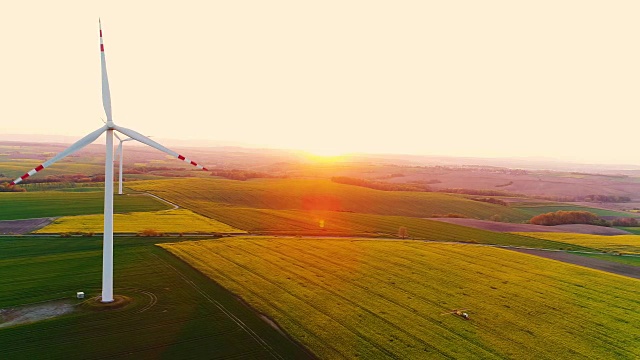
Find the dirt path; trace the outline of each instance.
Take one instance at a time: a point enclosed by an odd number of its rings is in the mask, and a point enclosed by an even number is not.
[[[127,194],[127,196],[137,196],[135,195],[149,196],[154,198],[169,205],[173,207],[171,210],[174,210],[179,208],[180,206],[167,200],[153,194],[146,192],[141,192],[143,193],[135,194]]]
[[[38,218],[18,220],[4,220],[0,221],[0,234],[6,235],[9,234],[25,234],[34,231],[43,227],[50,224],[55,218],[53,217],[46,218]]]
[[[72,312],[74,307],[70,300],[59,300],[57,301],[46,302],[42,303],[29,305],[14,308],[0,309],[0,328],[35,322],[55,317]]]
[[[561,251],[556,251],[532,249],[524,249],[512,248],[511,250],[538,256],[586,267],[633,278],[640,279],[640,267],[631,265],[624,264],[593,258],[578,255]]]

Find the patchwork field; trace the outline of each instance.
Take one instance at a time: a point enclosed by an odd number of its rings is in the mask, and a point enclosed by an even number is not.
[[[8,220],[75,215],[94,214],[103,213],[104,192],[67,192],[51,191],[47,192],[0,193],[0,220]],[[114,196],[114,212],[120,213],[164,210],[169,208],[168,205],[151,197],[142,195],[138,196],[128,195],[130,196]]]
[[[609,210],[590,207],[570,205],[565,205],[557,204],[559,205],[523,206],[515,206],[515,208],[519,209],[529,216],[529,218],[540,214],[559,211],[586,211],[591,212],[601,217],[637,217],[638,215],[633,213]]]
[[[623,277],[527,255],[489,247],[404,241],[262,238],[264,239],[229,239],[160,245],[191,264],[203,273],[240,296],[259,311],[267,315],[321,358],[416,358],[636,358],[640,356],[640,329],[636,325],[640,319],[640,301],[637,297],[638,280]],[[467,309],[472,319],[468,321],[445,313],[460,308]]]
[[[207,216],[221,221],[234,227],[254,233],[285,235],[342,236],[397,237],[400,227],[406,227],[409,238],[441,241],[470,242],[555,249],[580,250],[592,250],[579,246],[511,234],[499,233],[425,219],[406,217],[323,211],[314,212],[294,210],[288,211],[261,209],[202,207],[197,209]]]
[[[0,241],[0,309],[12,309],[21,305],[53,300],[70,302],[76,311],[65,316],[44,321],[11,327],[2,327],[4,320],[0,313],[0,346],[2,359],[67,359],[72,358],[95,359],[173,359],[189,357],[196,359],[304,359],[310,357],[304,350],[271,327],[230,293],[154,244],[163,239],[115,238],[115,293],[134,298],[134,302],[121,310],[92,312],[74,300],[76,291],[85,291],[90,298],[99,294],[102,262],[100,238],[17,238],[3,237]]]
[[[627,235],[605,236],[582,234],[558,233],[519,233],[521,235],[570,244],[588,247],[608,252],[640,254],[640,235]]]
[[[470,200],[463,197],[436,193],[391,191],[381,191],[355,186],[334,183],[328,180],[276,179],[258,179],[246,181],[238,181],[218,179],[173,179],[168,181],[162,180],[152,181],[130,182],[126,186],[139,191],[147,191],[200,213],[200,208],[207,207],[228,208],[226,207],[290,210],[321,211],[325,210],[383,215],[391,215],[413,217],[431,217],[435,214],[459,213],[468,217],[486,219],[495,215],[515,221],[529,220],[530,216],[520,210],[503,206]]]
[[[161,233],[243,233],[245,232],[215,220],[208,218],[185,209],[177,209],[151,212],[136,212],[121,214],[114,214],[114,233],[137,233],[146,230],[154,230]],[[60,233],[85,232],[102,233],[104,216],[101,214],[64,217],[57,219],[51,224],[34,232],[36,233]]]
[[[104,174],[104,160],[102,160],[102,164],[98,163],[90,164],[76,160],[65,159],[57,163],[46,169],[46,174],[42,176],[55,175],[82,174]],[[1,159],[0,172],[7,177],[13,179],[23,175],[23,174],[41,164],[49,158],[53,157],[53,153],[47,157],[43,157],[39,159],[29,159],[9,160]]]
[[[453,218],[439,218],[433,220],[444,222],[486,230],[500,232],[514,232],[527,233],[537,232],[560,233],[577,233],[601,235],[619,235],[628,234],[630,232],[616,228],[584,224],[568,224],[552,226],[548,226],[529,224],[519,224],[499,222],[475,219]]]

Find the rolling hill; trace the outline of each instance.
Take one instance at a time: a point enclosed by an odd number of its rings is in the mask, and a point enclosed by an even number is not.
[[[438,193],[392,191],[383,191],[348,185],[334,183],[328,180],[286,179],[257,179],[246,181],[239,181],[216,179],[173,179],[166,180],[131,182],[126,186],[138,191],[147,191],[196,211],[203,206],[225,208],[231,207],[281,210],[334,211],[384,215],[391,215],[426,218],[438,214],[456,213],[473,218],[487,219],[495,215],[515,221],[529,220],[530,216],[523,211],[503,206],[470,200],[462,197]]]

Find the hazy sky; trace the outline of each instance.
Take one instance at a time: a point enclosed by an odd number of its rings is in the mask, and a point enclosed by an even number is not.
[[[640,153],[636,145],[640,127],[640,4],[635,1],[342,1],[121,1],[5,2],[0,13],[0,134],[29,133],[83,135],[102,125],[98,17],[102,20],[115,123],[161,138],[207,139],[330,152],[379,152],[476,156],[541,156],[589,162],[640,163]]]

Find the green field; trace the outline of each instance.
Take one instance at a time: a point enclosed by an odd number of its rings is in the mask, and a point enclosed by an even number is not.
[[[618,228],[629,232],[636,235],[640,235],[640,227],[616,227]]]
[[[537,215],[551,212],[562,211],[586,211],[591,212],[599,216],[628,217],[637,217],[637,215],[635,214],[624,212],[610,210],[595,208],[581,206],[567,205],[563,205],[557,204],[559,205],[546,206],[548,205],[532,206],[516,206],[516,208],[524,212],[530,218]]]
[[[407,217],[364,214],[324,211],[311,212],[296,210],[289,211],[258,209],[226,208],[208,207],[201,206],[197,210],[208,217],[219,220],[234,227],[254,233],[281,235],[298,235],[388,237],[396,237],[401,226],[407,228],[409,238],[441,241],[468,242],[541,248],[575,250],[593,250],[580,246],[505,233],[499,233],[431,220]]]
[[[470,358],[546,358],[550,359],[577,358],[640,358],[640,327],[640,301],[636,295],[640,281],[537,257],[489,247],[407,241],[256,238],[245,240],[234,238],[217,241],[187,242],[161,245],[241,297],[259,311],[270,316],[284,329],[322,358],[403,359]],[[467,309],[472,319],[468,321],[445,313],[460,308]]]
[[[48,192],[18,193],[0,193],[0,220],[7,220],[62,216],[93,214],[104,213],[104,192],[72,192],[46,191]],[[169,209],[168,205],[148,196],[128,196],[114,196],[114,212],[118,213],[150,211],[155,211]]]
[[[203,359],[261,359],[274,358],[301,359],[309,357],[303,350],[270,326],[228,292],[182,262],[153,244],[163,239],[117,238],[115,242],[115,292],[135,298],[135,302],[122,310],[97,312],[79,310],[69,315],[35,323],[0,329],[0,359],[67,359],[72,358],[95,359],[101,358],[118,359],[184,358]],[[101,275],[101,240],[96,238],[14,238],[2,237],[0,241],[0,309],[61,298],[74,299],[76,291],[85,291],[90,297],[99,294]]]
[[[58,182],[54,182],[52,183],[40,183],[24,184],[20,184],[20,187],[25,188],[28,192],[41,191],[53,191],[76,192],[104,192],[104,183],[80,183]]]
[[[90,163],[82,162],[77,159],[64,159],[48,168],[38,176],[45,177],[49,175],[89,174],[104,174],[104,160],[100,163]],[[30,159],[7,160],[0,157],[0,172],[6,176],[13,179],[23,175],[28,171],[43,163],[46,160]]]
[[[585,234],[561,233],[547,233],[539,232],[537,233],[517,233],[522,235],[532,237],[575,245],[587,247],[607,252],[627,253],[634,254],[640,254],[640,236],[636,235],[622,235],[608,236]]]
[[[528,220],[530,216],[520,210],[503,206],[470,200],[463,197],[437,193],[390,191],[381,191],[355,186],[334,183],[328,180],[276,179],[257,179],[246,181],[238,181],[219,179],[173,179],[152,181],[130,182],[126,186],[139,191],[147,191],[192,210],[199,212],[202,207],[229,208],[227,207],[284,210],[295,210],[318,211],[325,210],[383,215],[390,215],[425,218],[437,214],[459,213],[472,218],[487,219],[496,214],[514,221]]]
[[[243,233],[245,232],[220,222],[197,214],[185,209],[177,209],[151,212],[136,212],[121,214],[114,214],[114,233],[137,233],[146,230],[153,230],[162,233]],[[64,217],[57,219],[49,225],[34,232],[47,234],[58,233],[87,232],[99,233],[103,232],[104,216],[101,214]]]

